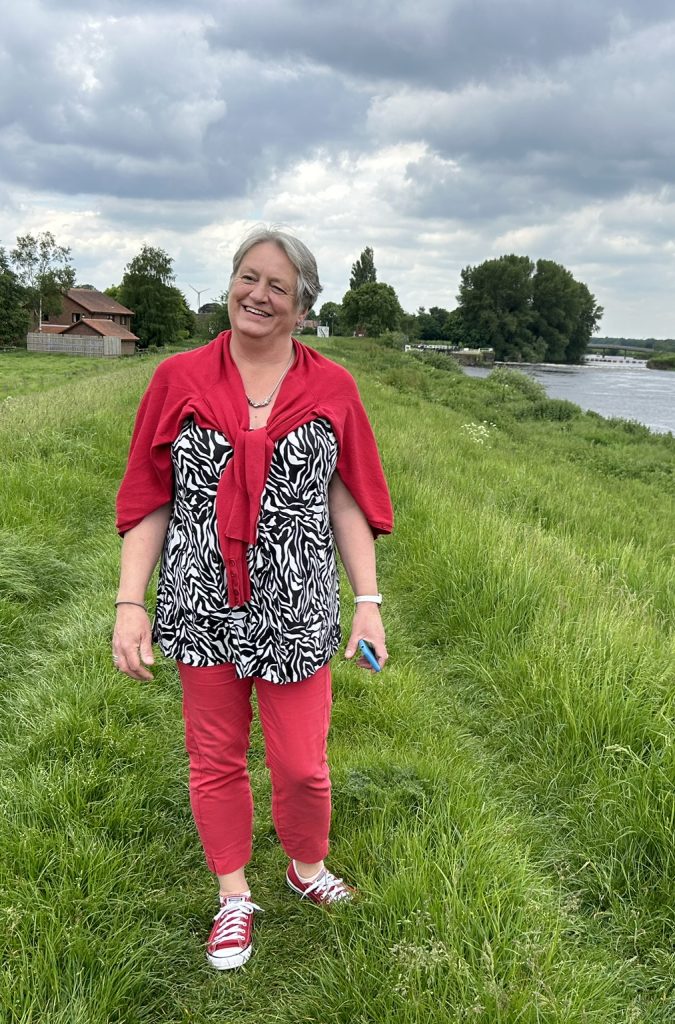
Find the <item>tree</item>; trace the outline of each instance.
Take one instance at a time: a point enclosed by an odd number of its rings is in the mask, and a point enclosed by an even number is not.
[[[532,288],[533,262],[526,256],[506,255],[496,259],[488,260],[476,267],[467,267],[462,270],[458,299],[469,345],[494,347],[497,360],[514,361],[537,361],[542,358],[545,347],[544,341],[537,342],[537,335],[533,333]]]
[[[161,346],[178,343],[185,326],[185,309],[187,305],[182,294],[174,285],[173,260],[164,250],[144,244],[140,252],[127,266],[117,295],[118,301],[134,311],[133,329],[139,338],[139,347],[146,348],[151,345]]]
[[[448,313],[445,323],[445,331],[444,338],[452,345],[458,347],[462,347],[466,346],[466,328],[463,319],[461,310],[457,308]]]
[[[400,324],[400,331],[407,337],[408,341],[413,341],[419,339],[419,332],[418,315],[414,313],[408,313],[404,311]]]
[[[378,336],[387,330],[396,330],[400,325],[404,314],[393,287],[383,283],[370,282],[362,285],[356,289],[350,289],[345,295],[342,303],[343,325],[353,331],[371,336]]]
[[[581,362],[592,336],[597,330],[604,311],[586,285],[581,282],[575,282],[578,294],[579,308],[577,319],[569,339],[565,354],[565,361],[569,363],[576,363]]]
[[[26,307],[26,291],[11,268],[9,260],[4,248],[0,247],[0,346],[12,346],[23,340],[29,323],[29,314]]]
[[[71,263],[70,248],[58,245],[52,233],[47,231],[36,236],[29,234],[17,237],[15,247],[11,253],[11,259],[20,282],[25,288],[28,307],[32,321],[38,328],[42,322],[43,309],[53,312],[60,312],[62,293],[73,287],[75,279],[75,271]]]
[[[180,297],[180,331],[181,339],[186,340],[194,335],[196,323],[196,316],[189,306],[188,302],[183,292],[178,289],[175,289]]]
[[[228,307],[228,294],[225,290],[218,298],[215,304],[217,308],[208,314],[208,324],[209,336],[213,338],[223,331],[231,329],[231,325]]]
[[[420,340],[447,340],[448,321],[450,316],[449,311],[440,307],[431,307],[427,313],[422,306],[417,315]]]
[[[321,306],[319,313],[319,319],[322,325],[327,325],[330,330],[330,334],[334,336],[341,333],[341,326],[342,308],[340,304],[334,302],[328,301]]]
[[[355,290],[365,284],[375,283],[377,279],[377,273],[374,264],[374,254],[372,248],[366,247],[359,258],[352,266],[350,281],[350,290]]]
[[[538,260],[533,283],[533,308],[537,329],[546,343],[545,360],[552,362],[580,362],[604,312],[584,284],[576,281],[570,272],[557,263],[547,260]]]
[[[533,281],[533,321],[536,332],[545,341],[544,359],[549,362],[565,362],[565,352],[579,312],[579,296],[577,286],[571,273],[559,264],[549,260],[538,260],[536,267],[536,271]]]
[[[551,260],[539,260],[536,265],[526,256],[510,255],[487,261],[475,268],[467,267],[462,271],[459,297],[461,322],[468,342],[479,345],[491,344],[498,360],[521,361],[580,362],[593,333],[597,328],[603,312],[586,285],[575,280],[568,270]]]

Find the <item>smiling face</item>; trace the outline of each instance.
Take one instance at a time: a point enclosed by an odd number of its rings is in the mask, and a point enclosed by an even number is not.
[[[298,310],[296,302],[297,271],[282,249],[273,242],[261,242],[250,249],[244,257],[230,286],[228,298],[228,310],[234,335],[251,339],[288,341],[303,311]]]

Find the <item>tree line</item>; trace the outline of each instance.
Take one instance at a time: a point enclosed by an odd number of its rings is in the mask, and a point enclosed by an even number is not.
[[[28,234],[17,237],[15,246],[9,253],[0,245],[0,346],[10,346],[22,343],[28,330],[36,329],[48,318],[61,312],[63,294],[76,285],[76,273],[72,261],[70,248],[58,245],[52,233],[47,231],[36,235]],[[183,294],[174,284],[173,259],[162,249],[143,244],[140,252],[126,266],[121,283],[104,289],[107,294],[134,312],[133,331],[139,337],[139,348],[172,344],[192,336],[195,329],[195,318]]]
[[[604,312],[586,285],[576,280],[567,268],[550,260],[532,261],[528,256],[507,255],[462,269],[456,308],[450,310],[436,306],[411,313],[404,312],[393,286],[378,280],[373,249],[367,246],[353,263],[348,288],[340,303],[327,302],[307,316],[329,327],[332,335],[347,334],[379,336],[387,332],[401,332],[409,340],[446,342],[452,346],[493,349],[498,360],[513,361],[575,363],[581,360]],[[145,245],[126,267],[121,282],[106,289],[106,293],[134,312],[133,328],[141,348],[173,344],[192,336],[211,337],[229,326],[226,291],[209,306],[208,314],[195,317],[175,282],[172,259],[163,249]],[[0,246],[0,344],[15,344],[28,328],[40,323],[46,310],[58,313],[61,294],[74,284],[75,274],[68,247],[59,246],[50,231],[37,236],[22,235],[9,255]]]
[[[13,345],[20,341],[28,329],[40,323],[47,308],[60,309],[61,294],[75,284],[75,274],[68,247],[59,246],[51,232],[45,232],[37,236],[30,234],[17,237],[15,246],[9,253],[0,245],[0,346]]]
[[[340,304],[329,302],[322,306],[319,314],[321,321],[331,327],[332,333],[360,333],[377,336],[385,331],[402,331],[410,340],[445,341],[454,346],[494,349],[497,360],[535,362],[542,361],[576,363],[580,361],[602,317],[603,310],[585,284],[578,282],[566,268],[550,260],[538,260],[536,264],[527,256],[507,255],[462,269],[456,309],[450,310],[435,306],[427,310],[420,306],[415,315],[404,312],[392,287],[378,282],[372,249],[366,248],[353,266],[349,289]]]

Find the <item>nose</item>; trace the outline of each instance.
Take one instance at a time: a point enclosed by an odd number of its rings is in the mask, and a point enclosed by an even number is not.
[[[262,278],[258,278],[255,282],[250,292],[250,299],[253,301],[265,302],[267,298],[267,292],[268,290],[267,285]]]

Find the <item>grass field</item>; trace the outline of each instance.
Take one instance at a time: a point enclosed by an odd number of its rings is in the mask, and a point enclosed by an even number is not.
[[[504,370],[483,381],[370,341],[334,339],[321,347],[356,374],[379,439],[397,513],[396,533],[377,543],[391,661],[379,679],[335,659],[331,758],[334,792],[332,868],[357,883],[362,896],[353,907],[329,914],[297,903],[282,883],[285,859],[273,833],[261,736],[256,730],[250,759],[257,804],[253,896],[266,910],[256,923],[256,954],[244,970],[221,976],[206,967],[203,945],[214,909],[214,885],[204,866],[189,811],[178,684],[173,664],[162,661],[148,687],[113,672],[109,644],[119,545],[113,522],[113,498],[122,473],[133,413],[157,357],[108,363],[63,361],[66,383],[55,380],[57,357],[13,356],[11,401],[0,401],[0,789],[5,812],[0,822],[0,1019],[11,1024],[427,1024],[472,1021],[482,1024],[665,1024],[675,1019],[675,712],[673,439],[621,421],[609,422],[545,396],[535,382]],[[0,353],[0,380],[9,365]]]
[[[31,393],[41,393],[56,386],[61,386],[70,381],[82,381],[101,375],[109,375],[122,362],[99,358],[87,358],[78,356],[43,354],[29,352],[23,348],[12,351],[0,352],[0,403],[4,399]]]

